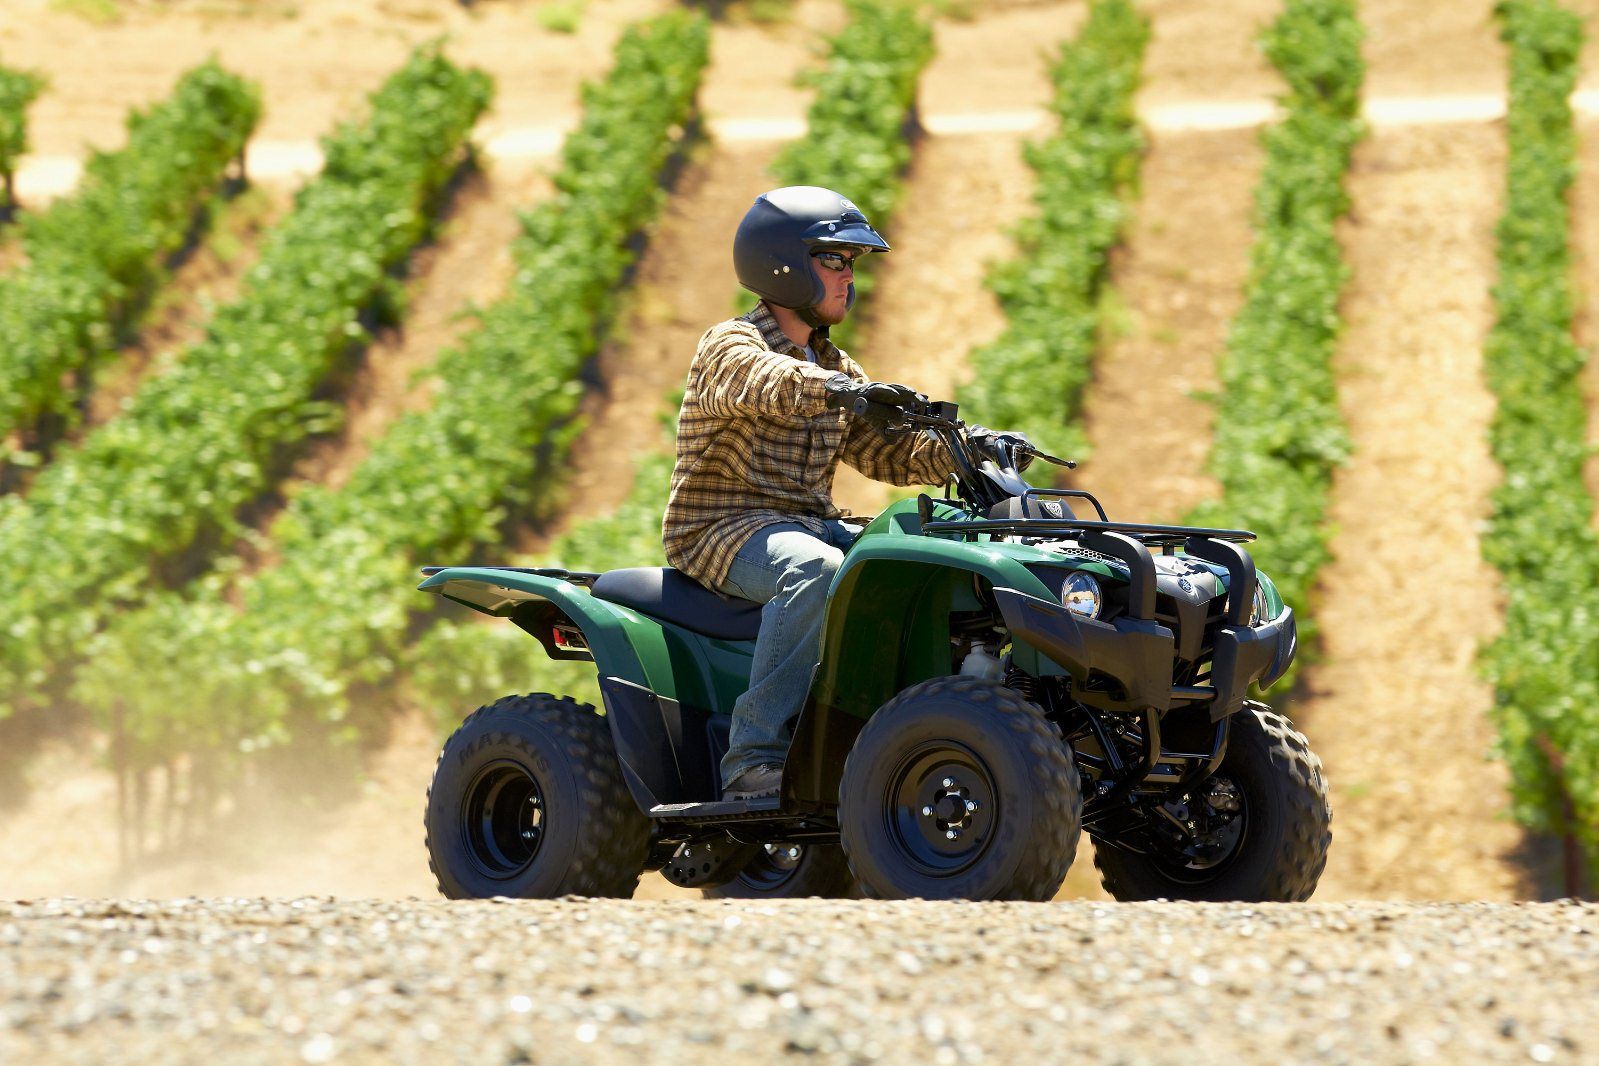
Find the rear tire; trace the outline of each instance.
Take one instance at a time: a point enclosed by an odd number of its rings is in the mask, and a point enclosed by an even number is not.
[[[1048,901],[1058,892],[1072,861],[1080,833],[1081,797],[1069,749],[1040,709],[1013,690],[992,681],[968,677],[941,677],[909,687],[883,706],[862,729],[846,761],[840,786],[840,842],[864,894],[870,897]]]
[[[543,693],[503,698],[472,713],[443,746],[429,793],[425,821],[429,864],[442,895],[453,899],[494,897],[551,898],[566,895],[631,898],[646,861],[650,827],[625,785],[608,726],[590,705]]]
[[[705,887],[702,894],[710,899],[853,898],[859,893],[843,852],[838,845],[780,843],[762,848],[737,876],[722,885]],[[788,849],[797,849],[798,854],[791,854]]]
[[[1249,702],[1233,718],[1227,752],[1215,776],[1231,781],[1243,800],[1244,823],[1232,853],[1207,869],[1187,869],[1171,854],[1140,854],[1095,841],[1095,863],[1106,891],[1118,901],[1161,899],[1202,901],[1300,902],[1310,898],[1324,869],[1331,840],[1328,789],[1319,759],[1287,718],[1261,703]]]

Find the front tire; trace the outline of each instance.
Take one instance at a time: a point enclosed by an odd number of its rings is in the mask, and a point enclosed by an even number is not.
[[[842,848],[829,844],[792,844],[787,842],[763,846],[737,876],[724,884],[705,888],[702,893],[709,899],[851,898],[857,895],[857,889]]]
[[[1213,779],[1226,782],[1242,801],[1238,827],[1227,827],[1233,841],[1227,854],[1195,863],[1162,844],[1158,835],[1153,850],[1139,854],[1096,840],[1095,863],[1106,891],[1118,901],[1161,899],[1202,901],[1300,902],[1310,898],[1324,869],[1331,839],[1328,789],[1319,759],[1287,718],[1261,703],[1249,702],[1233,718],[1227,751]]]
[[[1002,684],[972,677],[941,677],[909,687],[881,708],[863,728],[846,761],[840,783],[840,839],[852,871],[866,895],[878,898],[910,898],[1049,901],[1058,892],[1072,861],[1080,833],[1081,797],[1069,749],[1038,707]]]
[[[588,705],[543,693],[503,698],[472,713],[443,746],[428,795],[425,823],[429,864],[442,895],[454,899],[495,897],[550,898],[566,895],[631,898],[646,861],[650,826],[626,787],[606,722]]]

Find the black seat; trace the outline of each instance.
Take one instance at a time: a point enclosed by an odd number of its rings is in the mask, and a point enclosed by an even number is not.
[[[625,606],[644,614],[714,638],[729,640],[755,640],[759,628],[762,605],[751,601],[720,596],[681,572],[671,568],[627,568],[605,572],[593,583],[592,592],[595,597]]]

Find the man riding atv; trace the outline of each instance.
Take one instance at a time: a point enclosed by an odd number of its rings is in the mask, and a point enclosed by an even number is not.
[[[957,405],[872,381],[826,338],[851,307],[854,259],[888,247],[849,201],[820,188],[785,188],[760,197],[737,232],[738,278],[762,299],[753,312],[708,331],[689,372],[664,537],[672,567],[627,565],[598,574],[549,567],[427,566],[421,589],[515,623],[553,659],[593,663],[604,710],[539,688],[540,665],[528,661],[529,689],[472,711],[444,744],[428,794],[426,848],[441,891],[452,898],[630,896],[647,869],[676,885],[734,897],[846,896],[1051,900],[1087,831],[1105,889],[1116,899],[1305,900],[1316,887],[1331,842],[1326,781],[1304,735],[1249,693],[1284,676],[1298,648],[1295,615],[1249,553],[1250,531],[1113,520],[1089,491],[1032,485],[1019,473],[1032,460],[1070,467],[1017,435],[993,433],[961,420]],[[829,498],[840,459],[877,479],[945,488],[894,502],[857,531]]]
[[[829,328],[842,322],[855,302],[854,263],[866,254],[890,249],[853,202],[828,189],[800,186],[776,189],[757,198],[735,233],[733,255],[738,281],[761,299],[751,313],[713,326],[701,339],[691,367],[679,418],[676,462],[663,526],[667,559],[675,568],[730,596],[763,604],[749,687],[734,706],[729,750],[720,764],[725,800],[778,795],[792,722],[807,696],[818,655],[829,586],[859,527],[844,520],[830,493],[840,460],[873,479],[897,485],[943,484],[956,470],[948,450],[932,435],[910,432],[889,440],[881,430],[912,389],[870,381],[860,367],[828,339]]]

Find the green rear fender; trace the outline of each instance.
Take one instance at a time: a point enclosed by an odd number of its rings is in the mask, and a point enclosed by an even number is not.
[[[576,626],[585,638],[601,676],[615,676],[672,696],[670,657],[661,625],[622,606],[594,598],[586,589],[559,578],[501,569],[460,567],[442,570],[423,581],[418,587],[492,616],[509,618],[541,640],[551,621],[561,621]]]
[[[1049,590],[1003,546],[916,536],[863,536],[849,552],[833,582],[823,632],[821,661],[814,693],[818,702],[864,719],[908,685],[954,672],[950,639],[950,613],[985,609],[978,592],[981,584],[1004,586],[1036,596],[1051,597]]]

